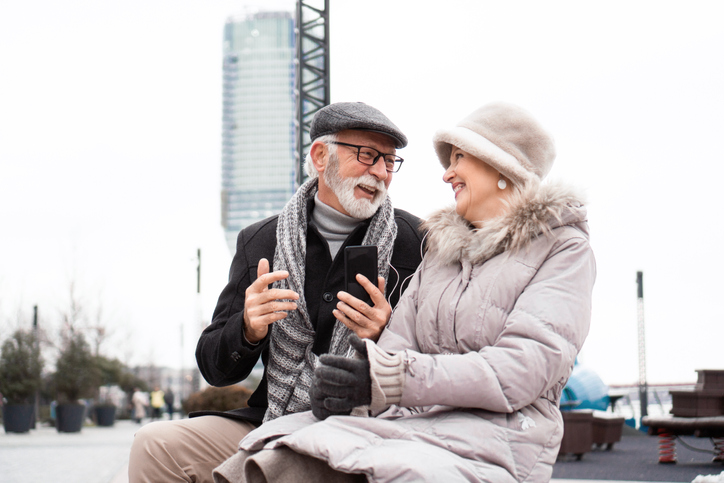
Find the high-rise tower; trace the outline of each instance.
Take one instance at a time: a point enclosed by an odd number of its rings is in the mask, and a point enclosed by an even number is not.
[[[238,231],[259,220],[280,212],[294,192],[296,172],[294,152],[295,146],[294,116],[295,112],[294,83],[294,60],[295,54],[294,21],[292,12],[260,12],[237,19],[229,19],[224,28],[222,150],[222,220],[227,242],[233,255]]]

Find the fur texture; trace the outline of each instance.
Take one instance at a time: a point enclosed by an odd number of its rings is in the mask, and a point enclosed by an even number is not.
[[[537,121],[525,110],[512,104],[499,102],[485,105],[479,108],[465,118],[454,128],[438,130],[432,139],[441,164],[447,169],[450,164],[450,157],[452,146],[456,146],[484,161],[517,184],[521,184],[531,180],[542,181],[552,167],[555,157],[555,145],[553,139]]]
[[[559,183],[545,183],[531,182],[519,190],[515,190],[507,202],[508,208],[505,214],[486,222],[484,226],[477,229],[461,216],[456,213],[454,205],[433,214],[423,226],[429,230],[428,243],[430,254],[435,253],[443,263],[450,264],[465,260],[474,264],[481,263],[507,250],[514,251],[523,249],[539,236],[550,234],[552,229],[562,225],[575,224],[585,219],[586,213],[581,196],[570,187]]]

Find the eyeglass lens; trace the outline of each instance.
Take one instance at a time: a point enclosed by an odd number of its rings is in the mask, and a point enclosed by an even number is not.
[[[384,155],[375,149],[367,147],[360,147],[358,153],[358,160],[364,164],[371,165],[375,162],[377,158],[381,156],[383,157],[386,169],[393,172],[399,168],[399,162],[396,162],[401,159],[394,155],[388,154]]]

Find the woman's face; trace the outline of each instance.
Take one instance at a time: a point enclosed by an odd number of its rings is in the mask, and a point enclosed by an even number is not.
[[[503,199],[510,190],[511,182],[506,179],[507,187],[502,190],[497,186],[500,176],[499,172],[481,160],[453,145],[450,160],[450,165],[443,177],[444,182],[450,183],[455,194],[456,204],[456,212],[476,227],[480,227],[483,221],[496,217],[504,211]]]

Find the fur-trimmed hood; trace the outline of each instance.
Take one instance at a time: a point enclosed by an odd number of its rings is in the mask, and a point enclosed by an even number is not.
[[[490,258],[507,250],[514,251],[523,249],[539,236],[550,234],[552,229],[566,225],[575,225],[588,238],[586,211],[581,196],[570,187],[559,183],[538,183],[534,182],[512,194],[507,203],[509,207],[505,214],[490,220],[482,228],[476,228],[455,212],[455,205],[434,213],[424,224],[424,228],[429,230],[428,241],[428,252],[434,254],[444,263],[449,264],[465,260],[475,264],[481,263]]]

